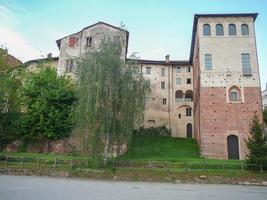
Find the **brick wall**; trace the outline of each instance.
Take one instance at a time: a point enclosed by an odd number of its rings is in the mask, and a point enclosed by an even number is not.
[[[236,103],[227,103],[226,99],[227,97],[226,92],[226,88],[222,87],[202,87],[200,90],[201,93],[200,98],[200,123],[201,145],[201,154],[206,157],[228,159],[227,144],[227,136],[232,134],[238,136],[239,140],[239,149],[240,159],[246,159],[247,150],[245,142],[249,134],[249,123],[254,114],[257,113],[262,120],[262,112],[260,96],[260,88],[256,87],[249,87],[243,88],[244,96],[244,101]]]

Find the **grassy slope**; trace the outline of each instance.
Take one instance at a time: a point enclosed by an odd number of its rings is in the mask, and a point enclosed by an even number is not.
[[[129,151],[126,155],[121,157],[121,159],[139,161],[168,161],[175,162],[179,161],[192,162],[200,162],[204,160],[210,163],[222,162],[222,160],[210,159],[204,159],[199,156],[199,148],[197,143],[195,139],[179,138],[162,137],[152,136],[137,136],[133,138],[131,147]],[[235,160],[228,160],[223,162],[236,163],[241,161]]]

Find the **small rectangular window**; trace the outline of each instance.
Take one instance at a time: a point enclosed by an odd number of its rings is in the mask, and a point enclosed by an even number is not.
[[[176,71],[177,73],[181,73],[181,67],[177,66],[179,67],[176,67]]]
[[[163,98],[163,105],[166,105],[167,99],[165,98]]]
[[[133,68],[132,66],[132,73],[134,74],[138,74],[138,67],[134,66]]]
[[[146,67],[146,74],[151,74],[151,67]]]
[[[67,59],[66,62],[66,73],[68,73],[73,72],[74,64],[74,63],[73,59]]]
[[[192,116],[192,109],[190,108],[186,108],[186,116]]]
[[[182,79],[180,78],[176,78],[176,85],[181,85]]]
[[[165,76],[165,68],[161,68],[161,76]]]
[[[148,120],[148,127],[151,127],[149,128],[154,127],[155,127],[155,120]]]
[[[150,87],[150,79],[146,79],[145,81],[145,85],[148,87]]]
[[[149,102],[150,98],[149,96],[145,96],[145,104],[146,106]]]
[[[210,54],[205,54],[204,57],[205,66],[205,70],[212,70],[212,55]]]
[[[165,89],[165,82],[161,82],[161,89]]]
[[[69,41],[68,46],[72,48],[76,46],[77,40],[78,39],[74,36],[70,36],[72,37],[69,37]]]
[[[242,67],[243,75],[251,75],[251,71],[250,58],[250,54],[248,53],[242,53]]]
[[[120,42],[120,36],[114,36],[114,42],[117,44],[121,43]]]
[[[187,78],[187,84],[191,84],[191,78]]]
[[[186,68],[188,73],[191,72],[191,67],[188,67]]]
[[[87,37],[86,40],[86,45],[87,47],[91,47],[92,45],[92,37]]]

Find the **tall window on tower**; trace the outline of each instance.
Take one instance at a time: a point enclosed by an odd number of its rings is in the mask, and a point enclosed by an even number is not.
[[[206,36],[210,36],[211,34],[210,25],[208,24],[204,24],[203,27],[203,35]]]
[[[250,58],[250,54],[248,53],[243,53],[241,54],[242,58],[242,67],[243,75],[245,76],[249,76],[251,75],[251,71]]]
[[[205,70],[212,70],[212,54],[205,54],[204,56]]]
[[[223,36],[224,35],[223,26],[222,24],[217,24],[216,27],[216,36]]]

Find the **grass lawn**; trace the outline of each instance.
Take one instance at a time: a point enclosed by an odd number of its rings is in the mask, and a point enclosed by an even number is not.
[[[166,137],[152,136],[135,136],[132,141],[131,147],[126,155],[120,157],[119,159],[123,160],[144,161],[154,161],[185,162],[200,162],[204,161],[210,163],[218,163],[224,162],[229,163],[233,163],[233,164],[242,162],[239,160],[227,160],[211,159],[207,159],[200,157],[198,144],[195,139],[179,138]]]

